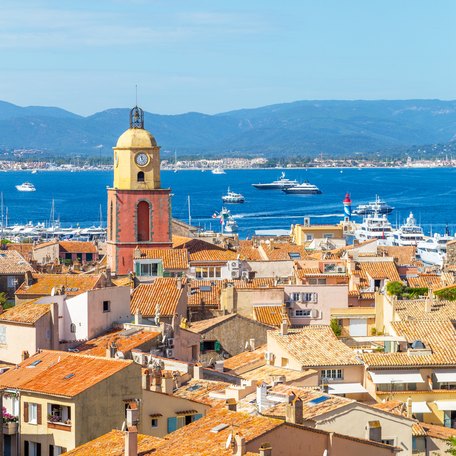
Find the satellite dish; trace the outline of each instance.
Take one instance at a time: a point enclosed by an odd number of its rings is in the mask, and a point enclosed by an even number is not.
[[[226,449],[229,449],[231,445],[233,435],[232,434],[231,432],[228,436],[225,446]]]

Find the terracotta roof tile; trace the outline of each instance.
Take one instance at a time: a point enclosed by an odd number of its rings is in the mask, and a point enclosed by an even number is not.
[[[184,283],[181,279],[171,278],[156,278],[152,284],[140,284],[134,291],[130,306],[132,315],[138,310],[145,317],[155,316],[156,313],[157,303],[160,307],[160,315],[165,316],[174,316],[176,312],[177,307],[182,296],[185,291]],[[182,286],[178,287],[179,282]]]
[[[184,270],[188,269],[189,265],[189,257],[187,249],[157,249],[141,249],[140,254],[141,258],[150,259],[161,259],[165,270],[175,269],[180,270]]]
[[[195,322],[191,323],[189,330],[196,333],[201,333],[206,331],[226,321],[236,317],[236,314],[228,314],[230,315],[225,315]]]
[[[396,335],[405,337],[409,343],[418,340],[422,341],[426,348],[432,349],[432,354],[421,354],[415,352],[412,356],[408,352],[385,353],[366,353],[361,356],[369,367],[374,367],[378,366],[385,367],[394,366],[398,367],[403,366],[447,366],[456,364],[456,331],[453,325],[449,320],[445,321],[436,321],[416,320],[414,321],[408,321],[392,322],[391,325]]]
[[[34,246],[33,243],[13,243],[13,242],[6,245],[7,250],[14,250],[21,254],[25,259],[30,259],[33,249]]]
[[[0,250],[0,274],[21,275],[28,271],[34,272],[32,267],[17,250]]]
[[[62,454],[70,456],[94,456],[99,455],[120,456],[124,456],[125,452],[125,431],[113,430],[112,431],[82,445],[70,451]],[[145,452],[152,451],[157,448],[165,442],[164,439],[148,435],[138,434],[138,451],[141,455]]]
[[[106,334],[96,338],[92,339],[77,347],[80,353],[93,356],[106,356],[106,349],[114,342],[118,351],[125,353],[129,352],[133,349],[153,340],[158,337],[161,333],[141,330],[133,333],[129,330],[126,331],[122,330],[113,330]]]
[[[289,243],[281,242],[276,242],[264,243],[264,242],[260,244],[260,248],[263,256],[265,260],[274,261],[291,261],[304,259],[308,257],[309,253],[304,246],[297,245]]]
[[[270,288],[283,288],[283,285],[276,285],[274,277],[263,277],[259,278],[255,278],[248,280],[231,280],[227,283],[232,283],[235,288],[240,289],[247,289]]]
[[[383,256],[383,255],[394,258],[394,261],[399,265],[411,265],[415,263],[416,259],[416,246],[378,246],[377,251],[379,256]]]
[[[290,322],[287,311],[283,312],[283,306],[267,305],[260,305],[258,306],[253,306],[253,313],[255,320],[267,325],[274,326],[280,326],[285,315],[286,320],[290,325]]]
[[[356,266],[359,270],[361,272],[360,277],[365,280],[367,280],[368,276],[374,280],[379,279],[387,279],[393,281],[399,281],[401,280],[396,266],[394,262],[390,261],[378,261],[366,262],[357,262]]]
[[[192,400],[214,406],[224,404],[225,399],[217,399],[210,397],[210,393],[215,392],[224,392],[231,384],[219,381],[215,381],[196,379],[192,379],[187,383],[178,388],[173,394],[178,397]]]
[[[20,297],[27,296],[50,296],[53,288],[64,286],[65,288],[65,293],[69,296],[74,296],[99,287],[102,277],[101,273],[97,275],[81,274],[33,274],[34,283],[28,287],[24,282],[15,293]]]
[[[265,358],[265,352],[267,351],[267,347],[268,346],[264,345],[259,347],[252,351],[246,351],[225,360],[224,363],[224,369],[229,370],[234,372],[238,371],[242,371],[249,370],[255,367],[263,365],[266,363]]]
[[[456,320],[456,301],[434,300],[430,303],[430,310],[426,312],[426,303],[429,299],[406,300],[398,300],[393,304],[395,313],[396,312],[400,319],[405,321],[410,319],[425,320],[443,320],[452,319]]]
[[[60,241],[59,244],[60,249],[64,252],[71,253],[97,253],[97,249],[94,243],[90,242],[76,241]]]
[[[168,435],[169,441],[158,448],[156,452],[151,454],[159,456],[180,456],[184,455],[188,456],[192,455],[207,456],[212,455],[216,456],[229,455],[233,454],[232,448],[226,449],[226,442],[229,435],[233,429],[241,434],[247,443],[259,437],[280,426],[284,425],[284,421],[260,416],[253,416],[246,413],[230,411],[224,408],[216,408],[208,411],[206,416]],[[227,426],[217,432],[210,432],[215,427],[223,424]]]
[[[221,247],[205,241],[201,239],[179,238],[175,244],[175,239],[173,236],[173,248],[183,248],[187,249],[192,263],[205,262],[224,262],[237,259],[238,253]]]
[[[289,329],[287,335],[281,335],[279,331],[269,331],[268,334],[280,345],[283,350],[304,367],[325,366],[335,366],[358,365],[363,364],[355,356],[354,352],[337,338],[328,326],[318,325],[313,325],[300,329]]]
[[[447,275],[429,274],[421,274],[417,277],[411,277],[407,278],[408,286],[416,288],[426,288],[437,289],[448,285],[452,285],[454,281],[453,277],[451,277],[451,282],[448,282],[448,278]]]
[[[0,386],[4,388],[15,388],[20,390],[58,396],[73,397],[131,365],[134,361],[111,359],[81,355],[67,352],[47,350],[30,357],[20,364],[17,369],[12,369],[0,375]],[[37,367],[27,367],[38,361]]]
[[[402,416],[407,417],[407,408],[405,403],[397,400],[388,401],[372,405],[372,407],[380,410]],[[417,436],[425,436],[426,432],[423,427],[423,423],[417,421],[412,424],[412,435],[416,437]]]
[[[253,261],[260,261],[263,259],[258,249],[251,240],[240,240],[239,243],[238,251],[242,260]]]
[[[192,280],[190,283],[190,294],[188,298],[188,306],[191,307],[219,308],[221,291],[223,282],[215,280],[214,281],[206,280]]]
[[[46,314],[51,311],[51,304],[37,304],[34,299],[33,301],[23,303],[15,306],[7,310],[0,315],[0,323],[15,323],[30,324],[32,325],[38,321],[42,317]]]

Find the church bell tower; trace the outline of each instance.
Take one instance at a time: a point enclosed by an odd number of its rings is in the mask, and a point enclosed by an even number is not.
[[[107,255],[108,265],[116,275],[126,275],[133,270],[133,253],[136,247],[143,248],[172,247],[171,229],[170,189],[161,189],[160,184],[160,148],[152,134],[144,129],[144,111],[136,106],[130,112],[130,128],[121,135],[114,150],[114,180],[113,187],[108,189],[108,211]]]

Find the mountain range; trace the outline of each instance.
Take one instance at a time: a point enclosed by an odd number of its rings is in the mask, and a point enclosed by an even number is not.
[[[198,156],[213,157],[223,155],[281,157],[306,156],[311,157],[321,153],[331,156],[352,156],[356,154],[399,154],[413,146],[450,143],[456,139],[456,101],[424,100],[331,101],[299,101],[209,115],[195,112],[175,115],[162,115],[145,112],[145,127],[154,134],[163,151],[177,151],[178,156]],[[85,117],[59,108],[34,106],[21,107],[0,100],[0,150],[27,149],[38,149],[52,155],[108,155],[120,134],[129,126],[129,109],[118,108],[110,109]]]

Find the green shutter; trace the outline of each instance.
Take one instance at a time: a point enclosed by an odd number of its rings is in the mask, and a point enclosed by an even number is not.
[[[176,429],[177,431],[177,417],[169,417],[167,421],[167,432],[170,433],[175,431]]]
[[[136,276],[140,276],[140,265],[139,261],[136,261],[135,264],[135,272]]]
[[[160,262],[158,264],[158,275],[159,277],[163,277],[163,264],[164,263]]]
[[[222,351],[222,347],[220,342],[217,339],[214,345],[214,348],[217,353],[220,353]]]
[[[195,421],[203,417],[203,415],[201,414],[196,414],[195,416],[194,414],[193,421]]]

